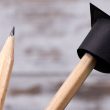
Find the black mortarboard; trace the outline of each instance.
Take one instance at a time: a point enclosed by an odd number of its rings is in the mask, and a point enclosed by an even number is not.
[[[91,26],[93,26],[97,20],[103,18],[110,19],[110,16],[95,6],[91,3],[90,2],[90,6],[91,20]]]
[[[110,73],[110,16],[108,15],[104,12],[92,4],[90,3],[91,19],[91,29],[89,33],[83,42],[80,46],[77,51],[80,58],[86,53],[89,53],[94,56],[97,61],[95,69],[102,72],[109,73]]]

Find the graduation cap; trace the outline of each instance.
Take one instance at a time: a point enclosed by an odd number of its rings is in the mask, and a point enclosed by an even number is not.
[[[80,58],[82,58],[82,57],[85,53],[89,53],[94,56],[94,57],[97,61],[97,63],[95,67],[96,70],[107,73],[110,73],[110,16],[92,4],[90,3],[91,20],[91,29],[89,33],[83,42],[80,46],[77,51]]]
[[[69,76],[65,81],[61,87],[58,91],[48,107],[47,108],[46,110],[53,110],[51,109],[58,110],[64,110],[66,106],[75,94],[76,92],[82,84],[94,67],[95,67],[96,70],[107,73],[110,73],[110,19],[109,15],[108,15],[98,8],[92,4],[90,4],[91,16],[91,29],[89,33],[83,42],[80,46],[77,51],[79,56],[81,59],[81,60],[74,70],[73,70]]]

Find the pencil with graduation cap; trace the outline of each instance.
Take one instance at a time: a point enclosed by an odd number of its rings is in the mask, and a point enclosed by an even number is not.
[[[15,29],[13,26],[13,28],[4,45],[0,53],[0,110],[3,110],[3,107],[4,103],[7,90],[11,74],[13,66],[14,58],[14,33]]]
[[[106,73],[110,73],[110,16],[108,15],[104,12],[92,4],[90,3],[91,21],[91,29],[89,33],[80,46],[77,50],[78,55],[81,59],[79,63],[76,67],[71,73],[69,76],[60,88],[54,97],[45,110],[64,110],[72,98],[76,93],[87,77],[93,69],[95,69],[101,72]]]

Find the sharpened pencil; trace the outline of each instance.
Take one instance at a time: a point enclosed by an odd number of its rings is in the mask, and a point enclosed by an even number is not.
[[[15,29],[13,26],[13,28],[4,45],[1,51],[0,56],[0,110],[3,110],[3,107],[4,103],[7,90],[11,74],[14,60],[14,33]]]

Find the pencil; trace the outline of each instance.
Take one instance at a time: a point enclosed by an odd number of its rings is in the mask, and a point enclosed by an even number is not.
[[[11,74],[14,60],[14,32],[15,28],[13,26],[13,28],[4,45],[1,51],[0,56],[0,110],[3,110],[3,107],[4,103],[7,90]]]
[[[82,84],[85,80],[89,74],[95,66],[96,62],[95,60],[90,54],[86,53],[82,58],[79,63],[76,67],[71,73],[67,79],[65,81],[56,94],[53,98],[51,102],[50,102],[48,106],[45,110],[64,110],[69,102],[79,89]]]

